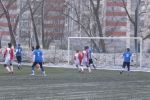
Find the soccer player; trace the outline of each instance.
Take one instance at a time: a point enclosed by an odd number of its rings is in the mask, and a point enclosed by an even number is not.
[[[79,61],[79,50],[76,50],[76,53],[74,55],[74,62],[77,69],[79,69],[80,62]]]
[[[74,55],[74,62],[78,70],[82,72],[84,71],[83,67],[81,65],[82,56],[80,51],[78,49]]]
[[[4,54],[4,60],[5,58],[4,66],[8,73],[9,73],[13,74],[14,72],[13,71],[13,67],[12,62],[14,58],[14,49],[12,48],[12,44],[10,43],[8,43],[8,47],[5,49]]]
[[[92,48],[88,48],[88,51],[89,55],[88,53],[89,59],[89,66],[92,65],[95,70],[96,68],[96,67],[93,61],[93,57],[94,58],[96,59],[93,54],[93,52]]]
[[[90,47],[86,46],[85,45],[83,52],[83,57],[81,65],[83,66],[84,65],[87,67],[89,72],[91,72],[91,69],[89,65],[89,62],[88,49]]]
[[[44,76],[46,76],[45,71],[43,65],[43,61],[44,57],[43,59],[43,53],[41,49],[40,51],[40,46],[37,45],[35,50],[33,52],[33,61],[32,70],[32,74],[30,75],[35,75],[35,73],[34,69],[37,64],[41,65],[40,66],[41,71]]]
[[[123,52],[123,57],[124,61],[123,62],[123,66],[122,66],[124,70],[127,65],[127,70],[129,73],[130,69],[130,61],[132,61],[134,60],[131,60],[132,54],[133,53],[131,53],[129,48],[128,47],[124,53]],[[119,73],[122,74],[123,70]]]
[[[21,70],[21,66],[22,58],[22,48],[20,44],[19,43],[16,49],[16,57],[18,65],[17,66],[19,70]]]

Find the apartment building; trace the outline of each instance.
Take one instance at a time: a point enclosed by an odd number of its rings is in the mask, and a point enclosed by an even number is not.
[[[122,2],[122,0],[106,0],[105,3],[106,7],[105,12],[106,10],[106,14],[105,17],[106,15],[105,24],[106,22],[105,27],[106,25],[105,29],[106,28],[105,30],[106,36],[129,36],[130,32],[131,31],[127,29],[131,26],[128,24],[127,13],[125,11],[124,7],[125,5],[128,9],[130,4],[128,4],[130,3],[126,1],[128,0],[125,0],[125,3]]]
[[[57,39],[61,38],[64,34],[65,17],[63,14],[65,7],[64,9],[65,5],[64,7],[65,0],[45,0],[44,7],[44,33],[47,33],[51,35]]]

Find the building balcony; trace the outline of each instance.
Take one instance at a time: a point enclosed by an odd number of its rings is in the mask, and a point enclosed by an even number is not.
[[[106,16],[127,16],[127,13],[125,12],[106,12]]]
[[[108,2],[107,1],[106,6],[117,6],[122,7],[127,6],[127,2],[126,1],[124,5],[123,2]]]

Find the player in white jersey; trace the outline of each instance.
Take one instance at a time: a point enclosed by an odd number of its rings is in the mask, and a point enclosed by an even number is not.
[[[74,55],[74,61],[76,68],[80,69],[79,68],[80,63],[79,60],[79,51],[78,49]]]
[[[82,66],[80,66],[81,64],[80,58],[81,60],[80,56],[81,56],[79,51],[78,49],[74,55],[74,61],[75,65],[79,71],[83,72],[84,70]]]
[[[83,65],[87,67],[89,72],[91,72],[91,69],[89,65],[89,62],[88,49],[90,47],[86,46],[85,47],[83,51],[83,57],[81,65],[83,66]]]
[[[12,44],[10,43],[8,43],[8,48],[5,49],[4,54],[4,60],[5,58],[4,66],[9,73],[13,74],[13,67],[12,62],[14,58],[14,49],[12,48]]]

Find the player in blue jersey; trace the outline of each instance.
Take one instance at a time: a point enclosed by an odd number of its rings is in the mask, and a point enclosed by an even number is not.
[[[43,53],[41,49],[40,51],[40,46],[37,45],[35,50],[33,52],[33,61],[32,70],[32,74],[30,75],[35,75],[35,73],[34,69],[37,64],[41,65],[40,66],[41,71],[44,76],[46,76],[45,71],[43,65]]]
[[[93,50],[93,49],[88,47],[88,51],[89,55],[88,53],[89,59],[89,66],[92,65],[95,70],[96,68],[96,67],[93,61],[93,58],[97,59],[94,57]]]
[[[21,67],[22,57],[22,48],[20,44],[19,43],[16,49],[16,57],[18,65],[17,66],[20,71]]]
[[[130,71],[130,62],[134,60],[130,60],[132,59],[132,53],[131,53],[129,48],[128,47],[124,53],[123,52],[123,57],[124,61],[123,62],[123,66],[122,66],[124,70],[127,65],[127,71]],[[123,71],[121,71],[120,73],[121,75]]]

